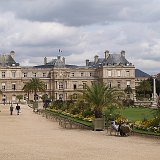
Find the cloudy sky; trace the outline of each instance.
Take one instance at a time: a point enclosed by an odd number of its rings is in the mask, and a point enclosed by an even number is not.
[[[99,57],[104,57],[104,51],[108,50],[112,53],[120,53],[122,49],[126,51],[126,58],[135,65],[135,67],[140,69],[150,74],[154,74],[160,72],[160,0],[0,0],[0,54],[9,53],[12,49],[16,53],[15,58],[22,66],[31,65],[38,65],[43,63],[43,59],[45,56],[50,60],[58,55],[59,55],[59,49],[63,50],[60,55],[66,57],[66,63],[70,64],[85,65],[85,59],[93,60],[94,55],[99,55]]]

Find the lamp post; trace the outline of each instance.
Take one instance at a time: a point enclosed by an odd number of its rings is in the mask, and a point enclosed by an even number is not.
[[[154,108],[158,107],[157,106],[157,102],[156,91],[156,83],[155,79],[156,81],[156,76],[154,75],[152,76],[153,80],[153,101],[151,106]]]

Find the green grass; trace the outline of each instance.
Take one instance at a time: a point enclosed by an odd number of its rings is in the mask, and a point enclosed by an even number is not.
[[[131,108],[127,108],[119,109],[115,110],[115,113],[118,113],[127,118],[128,120],[133,121],[137,121],[145,119],[149,119],[153,118],[156,111],[156,110],[149,108],[133,108],[129,107]]]

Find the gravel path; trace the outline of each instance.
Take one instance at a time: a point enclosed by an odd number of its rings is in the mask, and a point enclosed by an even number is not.
[[[0,105],[0,160],[160,160],[160,139],[139,137],[134,136],[124,137],[111,136],[107,135],[105,131],[101,132],[96,131],[96,132],[88,130],[72,129],[64,129],[59,126],[57,122],[46,119],[40,115],[34,114],[30,108],[26,105],[21,105],[21,111],[20,115],[16,115],[16,113],[14,110],[13,116],[9,115],[9,106]]]

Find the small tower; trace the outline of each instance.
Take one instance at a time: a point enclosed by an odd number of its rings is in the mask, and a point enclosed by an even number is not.
[[[11,50],[10,55],[14,60],[15,56],[15,53],[16,52],[12,51]]]
[[[48,64],[47,63],[47,57],[44,57],[44,65]]]
[[[109,56],[109,51],[107,49],[104,53],[105,54],[105,58],[106,60]]]

